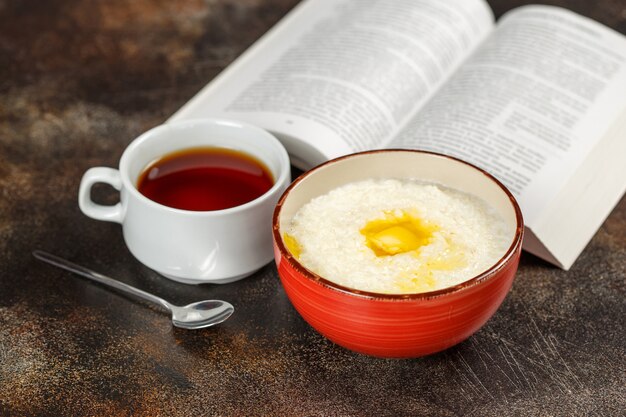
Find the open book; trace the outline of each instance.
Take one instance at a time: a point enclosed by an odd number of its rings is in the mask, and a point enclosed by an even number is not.
[[[524,249],[568,270],[626,189],[626,37],[602,25],[570,11],[550,6],[523,6],[508,13],[495,25],[491,10],[483,0],[305,0],[184,106],[169,121],[210,116],[239,119],[264,127],[281,139],[297,167],[304,169],[346,153],[379,148],[416,148],[452,155],[480,166],[500,179],[518,198],[527,227]]]

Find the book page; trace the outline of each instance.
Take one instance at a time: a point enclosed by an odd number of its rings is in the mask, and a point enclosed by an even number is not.
[[[489,38],[439,93],[388,146],[419,148],[453,155],[481,166],[504,182],[519,199],[527,224],[531,225],[541,214],[542,208],[548,205],[595,145],[611,127],[624,109],[626,102],[626,38],[596,22],[563,9],[547,6],[524,6],[505,15]]]
[[[270,130],[282,139],[292,156],[310,164],[347,153],[381,147],[413,113],[427,101],[438,88],[493,28],[493,18],[484,0],[398,0],[383,2],[372,0],[307,0],[298,6],[293,12],[175,115],[170,120],[199,117],[218,116],[248,121]]]

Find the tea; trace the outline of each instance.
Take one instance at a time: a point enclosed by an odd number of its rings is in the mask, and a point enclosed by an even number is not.
[[[150,163],[140,174],[137,185],[139,192],[157,203],[174,208],[193,211],[207,211],[227,209],[247,203],[266,193],[274,185],[274,180],[269,170],[262,162],[247,154],[230,149],[205,147],[186,149],[168,154]]]

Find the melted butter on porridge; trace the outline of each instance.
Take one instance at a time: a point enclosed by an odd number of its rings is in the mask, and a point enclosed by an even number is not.
[[[283,235],[283,240],[288,250],[308,269],[329,280],[348,287],[366,291],[384,293],[415,293],[431,291],[456,285],[483,272],[502,257],[511,243],[512,232],[492,208],[476,197],[438,185],[412,180],[363,180],[342,186],[312,200],[300,208],[291,221]]]

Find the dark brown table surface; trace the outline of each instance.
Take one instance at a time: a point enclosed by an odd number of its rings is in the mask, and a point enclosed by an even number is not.
[[[437,355],[411,360],[383,360],[352,353],[322,338],[299,317],[285,296],[273,265],[268,265],[251,278],[224,286],[189,286],[171,282],[138,263],[126,250],[119,225],[91,220],[77,209],[77,188],[83,172],[91,166],[116,166],[124,147],[141,132],[161,123],[291,8],[297,0],[197,0],[189,1],[153,0],[0,0],[0,415],[359,415],[502,416],[525,415],[624,415],[626,407],[625,273],[626,269],[626,199],[621,200],[569,273],[524,253],[514,287],[496,315],[470,339]],[[45,249],[181,304],[208,298],[229,299],[238,309],[231,319],[217,327],[199,331],[174,330],[165,314],[32,259],[32,249]],[[552,1],[626,33],[626,4],[623,0],[589,1]],[[497,15],[525,1],[490,1]],[[109,188],[96,189],[98,201],[114,202]]]

